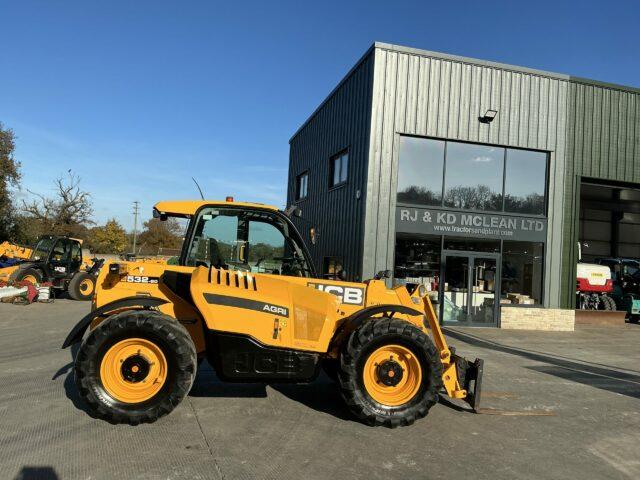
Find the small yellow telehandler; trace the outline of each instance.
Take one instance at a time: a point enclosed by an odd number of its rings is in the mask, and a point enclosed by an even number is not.
[[[178,265],[132,262],[110,263],[99,272],[91,312],[74,327],[64,342],[63,348],[82,341],[75,359],[75,377],[78,390],[95,415],[111,422],[135,424],[152,422],[171,411],[187,395],[193,383],[199,361],[206,358],[224,382],[311,382],[322,368],[339,384],[343,397],[353,414],[368,424],[395,427],[410,424],[427,414],[442,392],[467,402],[474,410],[479,406],[483,361],[470,362],[454,353],[447,345],[425,288],[386,287],[382,273],[363,283],[318,279],[302,239],[288,216],[272,206],[228,201],[191,201],[159,202],[153,213],[162,220],[173,217],[190,219]]]
[[[30,251],[29,257],[25,259],[19,259],[10,265],[0,269],[0,281],[11,282],[19,282],[26,281],[33,284],[49,283],[57,291],[66,291],[72,299],[85,301],[91,299],[94,293],[97,274],[104,261],[84,257],[82,251],[82,240],[64,236],[48,235],[43,235],[38,240],[36,244]]]

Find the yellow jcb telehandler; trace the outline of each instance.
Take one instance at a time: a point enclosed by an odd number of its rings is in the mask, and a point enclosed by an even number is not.
[[[82,240],[64,236],[48,235],[43,235],[38,240],[27,259],[19,259],[10,265],[0,269],[0,281],[9,282],[19,282],[26,281],[33,284],[49,283],[57,291],[66,291],[73,300],[90,300],[93,296],[97,274],[104,261],[96,259],[87,259],[82,252]]]
[[[468,362],[448,347],[425,288],[386,287],[381,274],[362,283],[317,278],[307,250],[290,218],[276,208],[262,205],[229,201],[189,201],[159,202],[153,213],[163,221],[170,217],[189,218],[179,265],[129,262],[110,263],[99,271],[91,312],[76,325],[63,343],[63,348],[82,341],[75,358],[75,378],[78,391],[95,415],[114,423],[149,423],[170,412],[190,392],[199,362],[206,357],[220,379],[231,382],[311,382],[322,367],[339,385],[344,399],[354,415],[370,425],[405,426],[426,415],[441,393],[466,401],[475,409],[479,405],[483,361]]]

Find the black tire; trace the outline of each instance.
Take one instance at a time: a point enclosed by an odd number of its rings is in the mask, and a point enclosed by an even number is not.
[[[11,275],[10,280],[16,282],[23,281],[25,277],[31,276],[36,279],[36,283],[42,283],[43,279],[42,272],[36,269],[32,268],[26,268],[24,269],[19,269]]]
[[[606,298],[609,302],[609,306],[611,307],[608,309],[614,312],[618,310],[618,305],[617,305],[615,300],[612,298],[608,296]]]
[[[426,416],[429,410],[438,400],[438,393],[443,385],[442,380],[443,368],[437,350],[428,336],[414,325],[402,320],[384,318],[369,320],[352,333],[342,349],[339,379],[342,395],[353,414],[365,423],[374,426],[382,425],[392,428],[409,425]],[[419,361],[422,372],[422,381],[417,392],[407,403],[397,406],[389,406],[379,403],[370,396],[365,387],[363,377],[363,371],[368,356],[383,345],[399,345],[410,350]]]
[[[324,372],[331,381],[337,382],[339,381],[338,376],[339,371],[340,367],[340,362],[338,359],[328,358],[323,360],[321,365]]]
[[[194,381],[197,368],[197,356],[193,342],[186,329],[175,320],[159,312],[135,310],[122,312],[107,319],[92,331],[81,345],[75,360],[75,379],[80,395],[95,416],[113,423],[127,423],[131,425],[153,422],[172,411],[184,398],[190,390]],[[100,377],[101,362],[109,349],[118,342],[133,338],[141,338],[155,344],[162,352],[166,359],[167,369],[166,379],[160,390],[149,399],[139,403],[126,403],[118,400],[107,392]]]
[[[95,291],[96,281],[96,277],[86,272],[76,272],[69,282],[68,289],[69,296],[73,299],[79,301],[86,301],[91,299]]]
[[[617,307],[614,299],[606,295],[602,295],[601,299],[604,305],[604,309],[608,311],[616,311]]]

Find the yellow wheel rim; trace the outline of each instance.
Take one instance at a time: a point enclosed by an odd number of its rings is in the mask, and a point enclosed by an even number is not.
[[[83,295],[91,295],[93,292],[94,288],[94,284],[93,280],[87,278],[81,281],[79,286],[79,290],[81,291]]]
[[[35,276],[31,275],[25,275],[22,279],[22,281],[26,281],[31,283],[35,285],[37,282],[37,280]]]
[[[162,389],[167,377],[168,366],[165,356],[159,347],[151,341],[140,338],[130,338],[114,344],[105,354],[100,364],[100,378],[103,386],[109,395],[116,400],[125,403],[138,403],[143,402],[153,397]]]
[[[371,398],[382,405],[391,406],[399,406],[405,404],[415,397],[419,390],[422,382],[422,369],[418,358],[407,348],[399,345],[391,344],[379,348],[370,354],[366,361],[363,372],[363,380],[365,388]]]

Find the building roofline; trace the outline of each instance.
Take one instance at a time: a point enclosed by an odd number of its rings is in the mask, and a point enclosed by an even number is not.
[[[525,73],[579,83],[587,84],[601,87],[626,91],[634,93],[640,93],[640,88],[601,81],[568,75],[560,73],[496,62],[438,52],[420,49],[381,42],[375,42],[373,46],[375,48],[410,54],[442,59],[464,63],[498,68],[511,71]]]
[[[632,93],[640,94],[640,88],[612,83],[548,71],[509,64],[438,52],[375,41],[348,72],[290,138],[289,143],[302,131],[336,92],[374,51],[378,49],[410,54],[481,66],[497,68],[504,70],[529,74],[562,80],[573,83],[577,83],[624,91]]]
[[[607,82],[579,77],[571,76],[569,80],[573,83],[578,83],[612,89],[624,91],[632,93],[640,94],[640,88],[636,87],[628,86]]]

